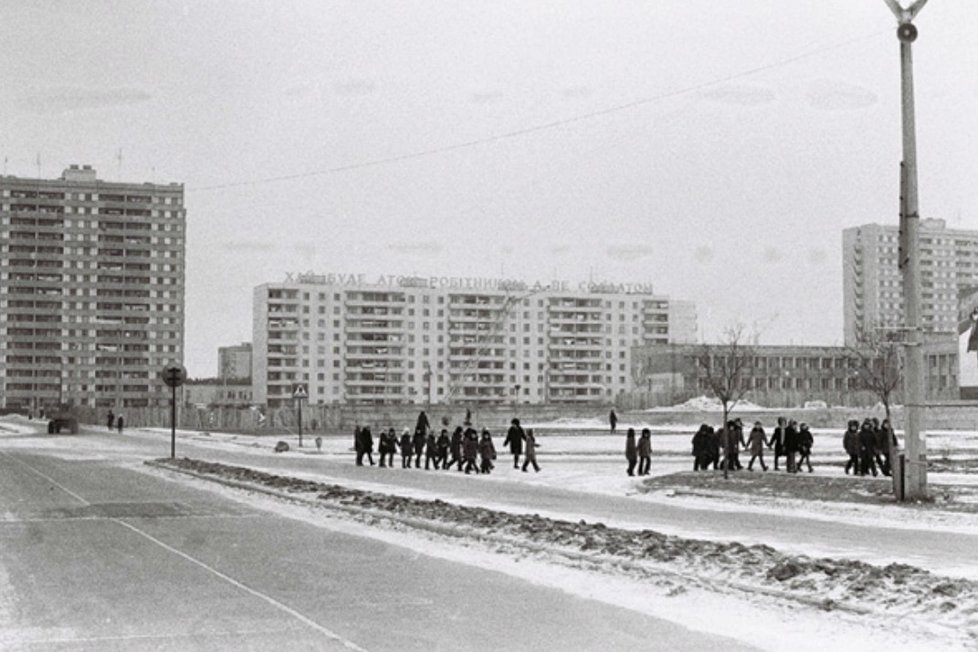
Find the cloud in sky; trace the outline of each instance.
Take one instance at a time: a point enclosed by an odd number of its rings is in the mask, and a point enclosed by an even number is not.
[[[723,104],[745,106],[756,106],[771,103],[776,99],[776,94],[769,89],[752,86],[734,86],[730,85],[704,91],[698,95],[704,99]]]
[[[142,90],[131,88],[107,88],[54,87],[40,90],[21,97],[17,101],[18,108],[28,112],[43,114],[60,113],[82,110],[95,110],[108,109],[142,103],[152,99],[152,95]]]
[[[879,100],[878,95],[871,90],[861,86],[835,80],[820,79],[812,83],[806,96],[808,104],[813,108],[826,111],[842,111],[863,109],[876,104]]]
[[[606,255],[610,258],[625,262],[642,259],[650,256],[654,253],[653,249],[650,245],[640,244],[623,244],[619,245],[612,245],[606,248]]]
[[[354,78],[344,80],[333,83],[333,91],[338,95],[345,96],[360,97],[370,95],[376,91],[376,83],[368,79]]]
[[[444,246],[440,242],[434,241],[404,241],[406,242],[387,243],[387,249],[395,253],[413,256],[426,256],[439,254],[444,250]]]

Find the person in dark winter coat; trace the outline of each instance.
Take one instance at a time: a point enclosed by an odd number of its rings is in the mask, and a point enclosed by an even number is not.
[[[799,428],[799,458],[796,469],[800,469],[803,464],[807,465],[809,474],[814,471],[810,461],[811,450],[814,442],[813,436],[807,424],[802,423]]]
[[[411,460],[413,452],[413,443],[409,428],[405,427],[402,432],[400,440],[400,449],[402,460],[402,468],[411,468]]]
[[[891,466],[891,460],[893,451],[897,449],[899,445],[892,427],[888,419],[884,419],[881,424],[879,432],[876,441],[877,449],[881,451],[882,457],[882,462],[881,471],[885,476],[890,476],[892,471]]]
[[[463,428],[460,426],[454,430],[450,440],[450,445],[449,449],[451,456],[448,466],[449,467],[457,464],[458,471],[462,471],[462,454]]]
[[[846,453],[849,457],[844,469],[845,473],[848,475],[851,469],[854,474],[859,474],[861,467],[859,457],[859,424],[858,420],[852,419],[848,421],[847,428],[843,436],[843,446]]]
[[[538,446],[532,428],[528,428],[525,432],[525,452],[524,461],[522,467],[522,471],[526,473],[528,465],[533,465],[535,472],[539,472],[540,468],[537,462],[536,450]]]
[[[779,470],[778,464],[779,458],[785,455],[784,448],[784,440],[786,428],[786,419],[780,416],[777,420],[777,425],[772,434],[768,444],[768,448],[774,448],[774,460],[773,467],[775,471]]]
[[[649,475],[651,464],[651,434],[649,428],[643,428],[637,444],[639,461],[638,466],[638,476]]]
[[[743,468],[739,464],[739,458],[735,453],[740,445],[742,440],[735,422],[731,419],[727,424],[718,431],[721,461],[720,466],[729,470],[740,470]]]
[[[375,464],[372,456],[374,444],[373,437],[369,426],[363,426],[359,432],[359,444],[357,456],[357,465],[363,466],[363,457],[366,456],[371,466]]]
[[[637,445],[634,428],[628,428],[626,435],[625,456],[628,464],[627,469],[627,475],[634,476],[634,472],[637,462]]]
[[[443,470],[447,470],[449,462],[448,463],[448,458],[450,446],[450,439],[446,429],[442,429],[436,443],[436,470],[440,466]]]
[[[871,472],[874,477],[878,476],[878,471],[875,464],[875,444],[876,438],[871,421],[867,418],[863,423],[859,432],[858,440],[859,444],[860,475],[864,476]]]
[[[381,429],[378,438],[379,467],[383,468],[386,467],[386,461],[388,449],[388,436],[386,430]]]
[[[711,440],[713,435],[711,427],[706,424],[702,424],[694,435],[691,442],[692,446],[692,454],[694,457],[694,471],[702,470],[706,470],[712,460],[712,456],[710,452]]]
[[[609,418],[610,430],[612,434],[615,434],[618,421],[618,419],[614,409],[610,410]]]
[[[124,416],[120,413],[116,418],[116,423],[117,429],[119,434],[122,434],[124,426]]]
[[[767,472],[767,467],[764,460],[763,454],[765,446],[770,445],[760,421],[756,421],[747,439],[747,445],[751,453],[751,457],[747,467],[748,471],[752,471],[753,463],[758,460],[763,471]]]
[[[746,442],[744,437],[743,424],[741,419],[737,418],[732,421],[731,431],[735,440],[730,448],[731,468],[740,471],[743,467],[739,459],[739,455],[741,447],[746,448]]]
[[[356,458],[356,466],[362,466],[363,453],[362,448],[361,428],[359,425],[355,425],[353,436],[354,436],[354,447]]]
[[[428,431],[425,440],[425,470],[430,470],[430,466],[433,462],[436,471],[439,467],[437,456],[437,445],[435,435],[433,431]]]
[[[711,426],[708,426],[708,432],[709,436],[707,440],[709,456],[709,458],[713,466],[713,470],[717,470],[719,466],[721,458],[721,449],[720,445],[722,428],[716,429]]]
[[[787,473],[797,473],[796,455],[798,454],[800,446],[800,438],[796,420],[790,420],[784,431],[784,450],[786,458]]]
[[[504,441],[504,446],[509,446],[510,452],[514,458],[514,468],[519,468],[519,458],[523,451],[523,447],[525,438],[525,434],[520,424],[519,419],[513,418]]]
[[[494,468],[493,461],[496,457],[496,453],[489,429],[483,429],[479,443],[479,453],[481,461],[480,472],[484,474],[490,473]]]
[[[469,428],[464,433],[462,444],[462,455],[464,466],[464,471],[467,475],[472,471],[479,472],[476,462],[479,446],[476,430]]]
[[[420,430],[425,435],[431,430],[429,420],[424,410],[419,413],[416,423],[416,431]]]
[[[417,429],[414,431],[413,442],[413,448],[416,458],[414,464],[415,468],[421,469],[421,459],[424,452],[426,438],[424,430]]]
[[[112,410],[109,410],[107,417],[107,427],[110,432],[112,430],[115,422],[115,416]]]
[[[398,444],[396,432],[395,432],[394,428],[390,428],[387,433],[387,464],[389,468],[394,468],[394,456],[397,451]]]

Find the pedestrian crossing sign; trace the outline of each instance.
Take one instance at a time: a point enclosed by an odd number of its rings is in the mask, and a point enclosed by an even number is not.
[[[302,384],[295,384],[293,392],[293,398],[301,400],[302,399],[308,399],[308,392],[306,386]]]

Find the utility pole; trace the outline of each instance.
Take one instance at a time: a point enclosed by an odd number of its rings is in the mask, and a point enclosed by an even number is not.
[[[900,42],[903,169],[903,209],[900,222],[904,247],[899,260],[903,273],[906,338],[906,371],[904,380],[906,415],[905,440],[907,466],[904,475],[905,499],[914,500],[927,497],[926,447],[921,435],[921,427],[924,404],[924,361],[921,316],[921,285],[919,231],[919,207],[918,202],[914,99],[911,43],[917,39],[917,29],[911,22],[928,0],[916,0],[907,8],[902,7],[897,0],[884,0],[898,21],[897,36]]]

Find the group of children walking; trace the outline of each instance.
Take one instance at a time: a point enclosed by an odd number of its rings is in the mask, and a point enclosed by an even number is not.
[[[377,449],[379,456],[379,466],[393,468],[395,454],[400,452],[401,468],[412,468],[421,469],[424,457],[424,469],[447,470],[453,467],[468,474],[473,472],[487,474],[494,470],[497,455],[491,433],[487,428],[483,428],[480,435],[467,419],[464,425],[456,427],[450,436],[445,427],[436,435],[423,410],[419,416],[413,433],[405,426],[399,438],[394,429],[381,430],[378,436]],[[522,471],[526,472],[530,464],[538,473],[540,468],[537,462],[536,453],[537,444],[532,429],[523,430],[518,419],[513,418],[503,445],[508,446],[514,458],[514,468],[520,468],[520,457],[523,456]],[[356,454],[356,465],[362,466],[365,458],[373,466],[374,437],[369,426],[356,426],[354,433],[354,447]]]
[[[769,470],[764,459],[765,448],[773,450],[775,471],[779,470],[779,459],[785,457],[785,468],[788,473],[797,473],[806,465],[809,472],[813,472],[810,456],[814,441],[813,436],[807,424],[779,417],[775,428],[769,438],[759,420],[755,422],[749,434],[745,437],[743,423],[739,418],[728,421],[726,425],[716,429],[703,423],[692,439],[692,454],[694,458],[694,471],[707,470],[711,464],[714,469],[741,470],[740,450],[749,451],[751,455],[747,469],[752,472],[754,462],[758,461],[763,471]]]

